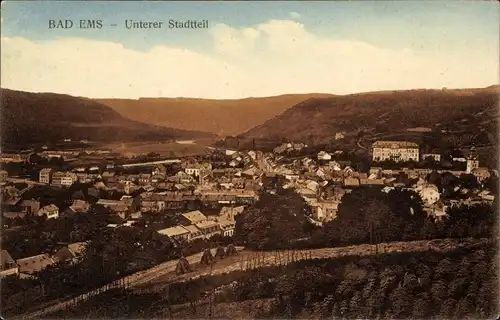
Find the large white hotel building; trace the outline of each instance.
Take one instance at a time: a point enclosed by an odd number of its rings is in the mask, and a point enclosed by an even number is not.
[[[413,160],[413,161],[418,162],[419,160],[419,148],[418,144],[412,142],[402,141],[377,141],[373,143],[372,148],[373,161],[379,161],[392,160],[396,162],[401,162]]]

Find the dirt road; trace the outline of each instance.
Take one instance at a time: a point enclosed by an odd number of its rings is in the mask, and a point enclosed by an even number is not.
[[[177,264],[178,260],[172,260],[163,263],[152,268],[132,274],[121,279],[122,283],[128,283],[129,287],[133,289],[138,287],[155,279],[174,272]],[[39,318],[43,315],[61,310],[75,303],[75,301],[83,301],[88,299],[93,296],[103,293],[113,288],[111,285],[107,285],[90,292],[86,293],[73,298],[57,302],[40,310],[35,311],[21,316],[14,317],[14,319],[32,319]],[[202,253],[199,253],[186,257],[190,264],[198,263],[201,259]],[[237,251],[242,251],[244,247],[236,247]],[[211,249],[212,255],[215,255],[216,249]]]
[[[437,239],[432,241],[426,240],[403,242],[398,242],[384,243],[377,245],[359,245],[343,247],[315,249],[309,250],[259,252],[249,251],[243,251],[236,257],[232,257],[216,262],[211,270],[207,267],[182,275],[178,275],[171,273],[161,275],[157,273],[158,277],[151,277],[149,283],[143,282],[142,288],[154,287],[156,290],[160,290],[169,283],[180,282],[190,280],[209,275],[216,275],[241,270],[277,265],[285,265],[297,261],[303,260],[328,258],[355,255],[364,256],[376,254],[377,249],[379,253],[398,252],[419,252],[431,250],[436,251],[446,251],[450,249],[454,249],[460,246],[468,246],[482,242],[487,241],[487,239]]]

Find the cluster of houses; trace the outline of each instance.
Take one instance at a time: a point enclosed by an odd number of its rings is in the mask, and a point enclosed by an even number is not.
[[[52,204],[41,206],[40,201],[31,199],[29,200],[23,200],[19,197],[17,197],[13,200],[10,200],[8,204],[12,210],[3,210],[3,217],[8,219],[19,218],[24,218],[26,215],[43,216],[45,215],[47,219],[55,219],[59,218],[59,209],[56,205]]]
[[[67,172],[55,171],[49,168],[45,168],[40,171],[39,175],[39,179],[40,183],[50,184],[54,186],[64,186],[69,187],[79,179],[76,174],[72,172]]]
[[[259,166],[265,172],[284,176],[288,180],[284,187],[297,191],[311,207],[314,221],[324,222],[335,218],[343,195],[350,192],[356,187],[375,185],[381,186],[384,193],[396,188],[412,190],[420,195],[424,203],[424,210],[428,213],[439,217],[445,215],[447,210],[450,206],[494,201],[495,197],[490,191],[477,189],[471,190],[458,187],[454,190],[464,195],[464,199],[449,200],[441,198],[437,187],[425,180],[433,170],[418,168],[413,169],[407,168],[395,170],[385,170],[380,167],[373,167],[367,172],[357,172],[351,165],[350,161],[333,160],[342,152],[331,153],[324,151],[319,151],[316,159],[306,157],[286,164],[281,164],[282,155],[265,155],[260,159]],[[373,144],[373,161],[391,160],[401,162],[412,160],[419,162],[419,146],[413,142],[397,141],[378,141]],[[479,166],[479,160],[476,153],[472,152],[464,161],[466,165],[466,171],[437,170],[438,173],[448,172],[458,177],[464,174],[472,174],[480,184],[493,174],[498,176],[498,171]],[[435,160],[440,160],[442,155],[435,153],[421,155],[423,159],[431,157]],[[409,178],[407,182],[397,180],[402,173]]]
[[[279,146],[273,149],[273,152],[276,154],[280,154],[286,152],[295,151],[299,151],[306,147],[307,147],[307,145],[302,143],[284,143]]]
[[[438,188],[427,180],[432,169],[411,169],[385,170],[380,167],[373,167],[367,172],[357,172],[351,165],[351,161],[339,160],[342,151],[331,152],[321,151],[314,158],[306,157],[287,159],[286,152],[306,148],[304,144],[287,143],[278,147],[271,153],[256,151],[245,152],[226,150],[222,155],[202,160],[193,158],[178,160],[155,161],[122,165],[107,164],[105,168],[94,166],[86,168],[76,168],[66,172],[46,168],[39,171],[39,182],[50,187],[68,187],[78,181],[91,184],[85,194],[77,190],[68,201],[69,207],[60,211],[56,204],[41,205],[39,199],[24,199],[12,185],[2,189],[8,194],[9,210],[3,210],[3,218],[23,217],[28,214],[43,216],[52,219],[87,212],[95,205],[105,208],[125,221],[121,224],[110,224],[109,227],[131,226],[145,214],[175,213],[179,220],[179,225],[156,231],[178,241],[190,241],[209,238],[215,235],[231,237],[234,232],[236,215],[241,213],[246,206],[255,203],[264,189],[264,181],[267,176],[283,176],[286,180],[284,188],[295,190],[313,210],[312,220],[320,224],[335,218],[344,195],[359,187],[374,185],[381,187],[381,192],[388,192],[395,188],[412,190],[418,193],[422,199],[427,213],[442,217],[450,206],[494,201],[495,196],[487,190],[470,190],[459,187],[456,191],[464,195],[461,199],[451,200],[442,198]],[[420,161],[419,145],[410,142],[378,141],[373,144],[373,160]],[[54,256],[43,255],[15,261],[2,251],[2,273],[18,268],[17,274],[29,274],[26,268],[31,264],[38,266],[47,265],[57,260]],[[471,174],[481,183],[496,172],[479,166],[479,158],[472,154],[464,160],[466,171],[447,171],[456,176]],[[105,198],[110,191],[117,191],[123,194],[118,200]],[[430,157],[440,161],[440,153],[421,154],[422,159]],[[142,166],[149,169],[129,173],[131,168]],[[0,172],[0,181],[7,180],[8,172]],[[87,196],[95,198],[95,204],[87,203]],[[408,177],[407,181],[400,181],[401,173]],[[177,164],[167,170],[169,163]]]
[[[243,212],[245,206],[239,206],[237,207],[223,207],[217,216],[206,216],[198,210],[185,213],[180,215],[179,224],[176,226],[156,231],[159,233],[177,241],[192,241],[198,239],[207,239],[215,235],[220,235],[224,237],[233,237],[235,226],[235,216]]]
[[[0,277],[3,277],[12,275],[16,275],[22,278],[31,278],[35,277],[36,273],[52,265],[62,262],[68,262],[73,263],[77,262],[84,252],[88,243],[84,242],[79,242],[70,244],[63,245],[56,251],[52,254],[41,254],[14,260],[7,250],[1,250],[0,259],[1,266],[0,273]]]
[[[144,213],[161,213],[165,211],[187,212],[196,202],[204,207],[212,210],[219,210],[224,206],[240,206],[252,204],[259,199],[259,192],[262,186],[261,179],[263,172],[255,167],[252,163],[256,157],[256,152],[243,153],[239,152],[231,152],[225,155],[227,159],[226,167],[213,169],[211,163],[197,161],[189,158],[175,171],[168,174],[165,166],[159,161],[145,164],[150,173],[127,173],[127,170],[115,170],[120,166],[110,165],[100,169],[98,167],[78,168],[66,172],[58,171],[48,168],[41,169],[39,173],[39,182],[50,187],[68,187],[77,181],[91,183],[91,187],[86,190],[86,195],[81,191],[77,191],[71,196],[69,208],[60,211],[56,204],[48,204],[43,207],[38,199],[24,199],[13,186],[7,187],[13,191],[7,202],[8,206],[4,207],[3,214],[5,218],[23,218],[26,214],[45,216],[49,219],[53,219],[89,211],[91,204],[85,200],[90,196],[96,200],[95,205],[102,206],[126,221],[125,224],[130,225]],[[125,194],[119,199],[107,199],[104,195],[115,191]],[[235,168],[229,164],[236,160],[246,164],[246,168]],[[129,164],[127,168],[141,164]]]
[[[116,170],[118,166],[110,164],[105,167],[76,168],[67,172],[55,171],[49,168],[42,169],[39,174],[39,181],[47,185],[68,187],[77,181],[94,184],[87,193],[99,199],[97,204],[106,207],[124,219],[142,213],[160,213],[166,210],[188,211],[194,200],[203,203],[203,207],[218,210],[223,206],[239,206],[251,204],[258,200],[263,184],[262,180],[264,176],[280,175],[285,177],[288,181],[284,188],[293,189],[305,199],[313,209],[315,221],[325,221],[335,218],[337,209],[343,194],[356,187],[375,185],[382,186],[386,192],[390,188],[411,188],[427,199],[427,193],[436,193],[434,187],[423,187],[426,178],[433,170],[420,168],[414,169],[384,170],[379,167],[373,167],[367,172],[358,172],[352,167],[350,161],[334,160],[342,155],[342,151],[331,152],[320,151],[315,159],[307,157],[286,161],[285,151],[300,150],[307,146],[301,143],[285,143],[275,149],[273,153],[265,153],[258,151],[243,152],[226,149],[222,156],[223,160],[209,160],[199,161],[195,159],[169,160],[129,164],[120,166],[127,169],[138,166],[145,166],[151,169],[146,173],[127,173],[123,170]],[[401,141],[376,141],[372,146],[373,161],[389,160],[398,161],[419,160],[419,146],[413,142]],[[17,203],[21,210],[12,210],[6,213],[9,218],[24,213],[45,215],[49,218],[56,218],[62,215],[88,211],[90,205],[76,196],[68,209],[60,213],[56,205],[50,204],[46,206],[27,205],[24,201]],[[466,165],[466,171],[447,171],[457,176],[465,173],[474,175],[479,183],[496,173],[480,166],[477,155],[472,153],[464,161]],[[493,196],[486,191],[468,190],[471,201],[490,201]],[[101,190],[122,192],[126,195],[121,200],[100,199],[99,195]],[[424,201],[437,215],[443,212],[447,209],[439,199],[434,202]],[[396,179],[402,172],[416,183],[408,186]],[[167,174],[166,163],[178,163],[180,166],[177,172]],[[431,157],[435,160],[442,159],[439,153],[422,154],[422,159]],[[36,200],[27,200],[36,203]]]

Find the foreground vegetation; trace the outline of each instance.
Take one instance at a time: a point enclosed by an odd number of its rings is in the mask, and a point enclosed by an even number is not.
[[[241,244],[253,249],[264,250],[314,248],[344,246],[366,243],[377,243],[395,241],[423,240],[441,238],[457,238],[470,237],[477,238],[498,236],[498,226],[496,222],[497,202],[451,207],[447,212],[447,216],[438,219],[424,212],[422,200],[418,194],[412,191],[395,189],[387,193],[381,191],[379,187],[356,188],[350,193],[344,195],[338,209],[337,217],[320,227],[313,226],[306,217],[311,215],[310,208],[300,196],[292,191],[278,188],[277,194],[263,194],[259,202],[248,208],[240,215],[236,217],[235,237]]]
[[[130,317],[185,317],[206,318],[210,293],[215,293],[212,305],[224,303],[231,305],[234,311],[245,301],[271,301],[267,308],[255,309],[246,317],[263,318],[329,318],[333,317],[352,318],[368,317],[373,318],[473,318],[478,319],[491,318],[498,314],[498,274],[495,266],[498,256],[495,243],[443,252],[390,253],[367,257],[347,256],[338,258],[303,261],[280,267],[268,267],[251,271],[240,271],[218,276],[206,277],[187,282],[170,285],[168,292],[140,294],[114,291],[94,298],[72,309],[46,316],[52,318],[61,316],[82,318],[103,317],[109,318]],[[231,317],[231,307],[228,314],[212,314],[216,318]]]
[[[25,232],[24,237],[28,236],[28,241],[24,241],[22,234],[14,234],[8,237],[7,243],[15,254],[24,250],[34,250],[39,247],[56,248],[57,239],[89,241],[84,253],[77,263],[68,262],[62,262],[49,266],[37,274],[37,279],[22,279],[17,276],[9,276],[2,279],[2,286],[1,305],[9,308],[9,312],[17,314],[22,313],[31,308],[42,303],[57,299],[72,297],[93,290],[111,282],[138,271],[147,269],[164,262],[200,252],[206,248],[216,246],[216,242],[227,243],[228,238],[216,237],[207,241],[201,239],[176,247],[168,237],[157,233],[153,226],[143,229],[136,227],[120,228],[115,230],[105,227],[105,216],[91,213],[84,213],[71,218],[59,219],[42,224]],[[36,288],[43,285],[45,294],[34,301],[31,297],[15,302],[20,304],[14,307],[9,299],[14,295],[18,296],[28,290]]]

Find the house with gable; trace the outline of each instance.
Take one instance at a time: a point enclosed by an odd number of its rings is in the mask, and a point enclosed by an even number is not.
[[[177,241],[188,241],[189,239],[190,231],[188,230],[184,227],[180,225],[160,230],[156,231],[160,234],[168,236],[168,237]]]
[[[41,271],[49,266],[53,265],[56,263],[50,255],[46,254],[41,254],[34,256],[28,257],[16,260],[16,263],[19,267],[19,273],[21,277],[33,277],[36,273]]]
[[[198,210],[193,211],[189,212],[179,215],[179,223],[185,226],[191,225],[195,225],[198,223],[208,220],[206,216]]]
[[[78,243],[73,243],[66,245],[54,253],[53,257],[54,261],[59,262],[69,261],[75,264],[78,260],[84,253],[89,243],[90,242],[76,242]]]
[[[219,224],[217,222],[210,220],[205,220],[197,223],[195,225],[198,229],[202,231],[205,237],[205,238],[209,238],[217,234],[220,234],[221,232]]]
[[[218,217],[217,221],[220,228],[221,234],[222,236],[227,237],[232,237],[234,234],[235,226],[235,222],[233,219],[219,218]]]
[[[31,199],[33,200],[23,200],[20,204],[21,209],[28,214],[36,214],[40,208],[41,205],[39,201],[35,200]]]
[[[56,205],[52,204],[40,208],[37,212],[37,215],[40,216],[46,215],[47,219],[55,219],[59,218],[59,209]]]
[[[1,250],[0,255],[0,264],[1,262],[0,271],[0,278],[3,277],[13,275],[18,275],[19,273],[19,268],[16,262],[10,255],[7,250]]]

